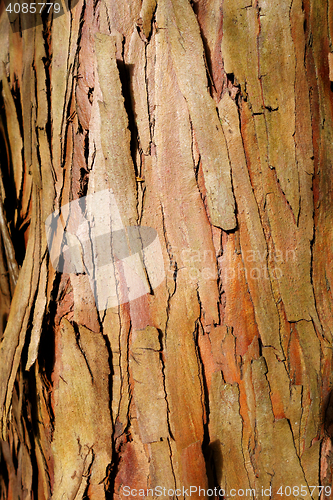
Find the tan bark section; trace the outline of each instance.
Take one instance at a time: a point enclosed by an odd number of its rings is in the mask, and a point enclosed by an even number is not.
[[[229,491],[235,484],[241,484],[243,489],[250,489],[250,484],[242,454],[242,420],[239,412],[240,408],[239,403],[239,390],[237,385],[225,384],[223,382],[221,372],[215,372],[213,376],[211,388],[211,398],[210,405],[211,409],[209,429],[212,443],[211,446],[216,457],[217,473],[217,479],[219,484],[224,491]]]
[[[137,219],[136,210],[136,191],[135,174],[130,153],[130,133],[128,129],[128,119],[124,107],[119,76],[117,70],[115,54],[115,44],[111,37],[106,35],[96,35],[95,47],[97,62],[98,80],[104,100],[99,105],[101,144],[105,162],[105,169],[109,184],[113,191],[122,217],[123,225],[135,225]],[[102,188],[103,184],[96,183],[95,187],[96,191]]]
[[[252,299],[259,331],[263,344],[273,346],[279,354],[283,356],[278,335],[279,320],[269,279],[258,279],[258,273],[253,272],[249,260],[250,256],[257,260],[257,256],[263,256],[263,262],[260,271],[260,275],[268,276],[268,272],[266,259],[267,253],[267,247],[257,205],[246,166],[246,160],[239,125],[239,117],[236,104],[226,92],[219,104],[219,113],[227,143],[229,155],[232,166],[234,191],[237,200],[242,208],[239,212],[240,244],[244,254],[244,266],[247,276],[247,281]]]
[[[145,330],[137,332],[137,337],[133,342],[131,347],[130,360],[129,366],[133,377],[133,399],[137,412],[137,417],[142,443],[153,443],[169,436],[167,420],[167,411],[166,396],[163,383],[162,366],[159,354],[160,348],[159,334],[156,328],[148,327]]]
[[[137,490],[137,496],[159,498],[155,488],[178,490],[177,498],[188,498],[183,488],[197,487],[191,498],[202,499],[198,488],[223,489],[229,499],[231,489],[243,489],[247,498],[319,498],[318,485],[332,486],[332,296],[333,270],[332,237],[332,0],[276,1],[226,0],[219,2],[177,0],[79,1],[71,12],[20,33],[12,32],[5,10],[0,16],[0,155],[0,416],[1,420],[0,499],[128,499],[124,486]],[[124,226],[140,225],[154,228],[160,242],[166,276],[157,288],[131,302],[97,311],[94,294],[83,266],[79,274],[56,273],[49,260],[44,223],[49,215],[67,203],[106,189],[113,190]],[[125,275],[113,255],[110,240],[108,248],[120,299],[128,293]],[[95,244],[97,266],[104,247]]]
[[[54,467],[53,498],[80,498],[86,491],[90,498],[100,498],[104,491],[103,481],[106,469],[111,460],[111,440],[112,428],[109,410],[108,381],[109,372],[108,359],[105,343],[101,335],[82,327],[76,332],[71,324],[65,318],[60,326],[59,352],[56,357],[59,369],[54,378],[54,393],[53,397],[54,429],[52,448]]]
[[[233,195],[231,189],[230,167],[222,131],[213,101],[207,90],[207,82],[203,56],[203,48],[198,25],[188,3],[182,0],[166,1],[158,2],[156,17],[157,24],[163,26],[165,30],[166,46],[165,51],[170,53],[179,88],[187,103],[192,124],[195,132],[202,161],[208,207],[212,224],[227,230],[234,229],[235,225]],[[182,32],[182,39],[178,36]],[[161,38],[162,32],[157,38]]]

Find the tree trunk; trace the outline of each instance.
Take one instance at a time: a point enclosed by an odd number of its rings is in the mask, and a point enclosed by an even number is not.
[[[6,14],[7,0],[0,13],[1,145],[0,218],[0,275],[1,293],[0,408],[2,441],[0,447],[0,499],[44,500],[152,497],[171,498],[332,498],[333,449],[332,354],[333,217],[332,160],[333,0],[210,0],[79,0],[69,11],[64,3],[57,17],[55,4],[48,14]]]

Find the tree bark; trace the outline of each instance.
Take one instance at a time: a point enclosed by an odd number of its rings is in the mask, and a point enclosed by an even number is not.
[[[20,14],[10,20],[2,4],[0,16],[0,132],[1,164],[0,197],[0,416],[2,440],[0,446],[0,500],[21,500],[132,498],[136,497],[190,498],[332,498],[333,444],[332,361],[333,209],[332,188],[333,128],[333,0],[193,0],[80,0],[61,16]],[[87,216],[82,201],[111,192],[124,228],[135,226],[153,229],[161,246],[165,276],[152,255],[153,268],[143,259],[148,292],[129,301],[125,270],[111,252],[118,304],[103,303],[96,279],[85,269],[68,272],[55,264],[47,237],[47,217],[77,206],[78,218]],[[95,208],[104,222],[109,208],[98,204]]]

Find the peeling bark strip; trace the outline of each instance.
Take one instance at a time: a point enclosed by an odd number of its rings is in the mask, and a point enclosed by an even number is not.
[[[206,72],[203,55],[203,46],[198,25],[194,15],[187,1],[183,0],[160,0],[158,4],[156,14],[157,25],[165,29],[165,34],[170,50],[179,88],[187,103],[191,120],[196,136],[201,157],[207,197],[207,202],[212,224],[225,230],[233,230],[236,225],[234,213],[234,200],[231,187],[230,168],[224,139],[214,103],[207,90]]]
[[[216,1],[160,0],[80,0],[71,11],[57,18],[43,17],[42,24],[28,30],[21,12],[12,31],[5,11],[0,14],[0,340],[0,500],[123,499],[148,491],[148,497],[158,498],[157,488],[166,488],[164,496],[186,498],[192,485],[192,498],[202,500],[198,487],[231,497],[233,488],[254,499],[319,498],[319,485],[325,487],[320,499],[332,498],[332,310],[333,263],[332,242],[333,212],[332,179],[333,137],[332,64],[333,0]],[[84,267],[76,274],[59,273],[51,266],[44,227],[47,216],[73,201],[105,190],[113,190],[123,225],[151,227],[162,244],[165,278],[157,288],[129,303],[124,271],[119,260],[113,271],[120,305],[99,311]],[[112,247],[111,234],[100,247],[93,242],[97,260]],[[87,210],[80,199],[78,221]]]
[[[53,399],[54,431],[52,445],[53,465],[54,474],[53,481],[53,497],[81,498],[85,492],[95,498],[102,497],[104,492],[103,482],[106,476],[106,469],[111,460],[111,441],[112,429],[109,408],[109,391],[108,382],[109,370],[107,349],[101,333],[92,332],[83,326],[79,327],[78,335],[68,320],[64,319],[60,327],[61,338],[56,339],[56,362],[60,368],[54,376],[53,383],[54,388]]]

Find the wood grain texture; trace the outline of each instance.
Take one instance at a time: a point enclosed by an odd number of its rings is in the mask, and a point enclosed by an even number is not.
[[[319,499],[318,490],[311,495],[311,486],[333,486],[332,427],[333,211],[332,180],[333,137],[332,62],[332,0],[223,0],[127,0],[80,0],[70,11],[56,18],[44,16],[38,26],[25,30],[27,20],[20,13],[12,30],[5,11],[0,11],[0,348],[0,500],[27,500],[159,498],[158,487],[162,488],[162,498],[187,498],[190,486],[212,490],[213,494],[192,492],[193,499],[232,498],[231,489],[243,490],[250,499]],[[74,200],[78,209],[66,222],[69,233],[95,208],[94,226],[113,216],[101,202],[92,208],[89,199],[105,189],[113,192],[123,227],[150,227],[161,247],[161,283],[154,288],[152,266],[142,257],[146,293],[128,303],[129,284],[120,257],[114,253],[112,236],[104,242],[89,235],[95,261],[92,271],[85,267],[82,251],[76,272],[67,273],[53,267],[47,247],[45,219]],[[99,288],[91,285],[97,276],[115,284],[119,304],[99,303]],[[278,494],[279,487],[304,485],[303,493]],[[105,253],[110,259],[110,269],[102,266]],[[77,242],[74,233],[67,240]],[[128,495],[125,486],[136,491]]]

